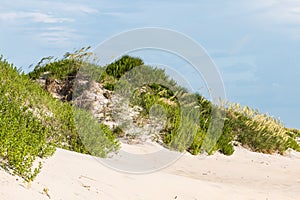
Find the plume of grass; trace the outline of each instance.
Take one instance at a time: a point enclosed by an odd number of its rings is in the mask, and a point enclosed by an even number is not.
[[[295,137],[291,137],[291,135],[288,130],[280,120],[275,118],[267,113],[265,114],[260,113],[257,109],[252,109],[247,106],[243,106],[237,103],[230,103],[226,102],[221,108],[227,112],[227,116],[231,122],[234,133],[236,136],[236,140],[244,146],[249,148],[255,151],[266,153],[278,153],[283,154],[288,148],[292,148],[296,150],[300,149],[298,144],[295,141]]]

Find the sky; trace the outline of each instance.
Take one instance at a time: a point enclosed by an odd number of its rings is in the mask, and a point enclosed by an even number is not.
[[[48,1],[38,0],[1,0],[0,9],[0,52],[6,59],[27,72],[33,70],[28,67],[37,63],[41,58],[49,55],[60,56],[67,52],[86,46],[94,48],[103,41],[121,32],[135,28],[152,27],[160,27],[174,30],[184,34],[196,41],[205,49],[216,65],[224,82],[227,99],[232,102],[238,102],[269,113],[277,118],[279,117],[286,126],[300,128],[300,107],[298,103],[300,98],[300,77],[300,0],[231,0],[227,1],[213,0],[209,1],[197,0],[184,1],[176,0],[127,1],[115,0],[106,1],[102,0],[88,0],[84,1],[72,0],[63,2],[55,0]]]

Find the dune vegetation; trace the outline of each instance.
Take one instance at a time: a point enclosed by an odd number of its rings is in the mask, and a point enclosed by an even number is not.
[[[163,114],[159,109],[155,111],[157,115],[164,115],[166,119],[165,125],[158,136],[166,147],[180,151],[187,151],[195,155],[202,153],[212,154],[217,151],[230,156],[234,151],[234,145],[240,145],[256,152],[284,154],[289,148],[300,152],[300,147],[296,140],[300,137],[300,130],[286,128],[281,122],[266,114],[262,114],[256,110],[236,104],[227,103],[221,106],[214,105],[199,94],[191,94],[167,76],[164,70],[146,66],[140,58],[125,56],[106,66],[98,66],[89,61],[91,54],[88,48],[83,48],[73,53],[66,53],[60,60],[49,57],[42,59],[29,74],[25,74],[1,57],[0,62],[0,153],[1,167],[30,181],[35,177],[41,168],[41,164],[33,165],[37,158],[51,156],[57,147],[92,155],[104,157],[113,152],[117,152],[120,146],[118,138],[122,137],[122,127],[111,128],[103,123],[96,120],[87,110],[73,106],[72,100],[68,99],[62,101],[55,98],[37,82],[47,73],[47,80],[73,81],[76,75],[88,75],[90,79],[102,84],[107,89],[114,93],[125,95],[130,94],[130,106],[137,106],[142,107],[141,118],[148,118],[154,105],[158,105],[164,110]],[[214,109],[225,114],[219,123],[223,123],[221,136],[215,141],[206,141],[205,137],[210,128],[211,116]],[[135,88],[125,87],[128,83],[124,78],[129,71],[134,72],[136,80]],[[208,149],[203,148],[205,141],[214,144],[212,148]],[[78,91],[71,91],[73,97],[79,96]],[[139,80],[148,79],[153,81],[140,83]],[[91,144],[93,148],[87,147],[82,144]],[[141,65],[143,69],[142,73],[138,69]],[[127,88],[130,92],[119,88]],[[100,131],[104,134],[94,134]]]
[[[93,138],[102,148],[95,154],[104,157],[111,151],[118,150],[119,144],[113,134],[105,125],[96,123],[89,113],[83,110],[79,110],[73,109],[72,105],[68,102],[62,102],[56,99],[36,82],[31,79],[30,76],[23,73],[13,65],[9,63],[1,57],[0,64],[0,153],[1,167],[29,181],[33,179],[41,168],[41,163],[36,167],[32,168],[37,157],[44,157],[52,155],[55,151],[55,146],[82,153],[89,153],[82,143],[77,131],[79,129],[88,134],[91,129],[96,130],[101,129],[109,137],[97,138]],[[78,113],[77,116],[81,116],[80,118],[85,120],[85,124],[79,122],[75,123],[74,112]],[[61,61],[64,66],[66,61]],[[105,147],[110,144],[109,148]]]

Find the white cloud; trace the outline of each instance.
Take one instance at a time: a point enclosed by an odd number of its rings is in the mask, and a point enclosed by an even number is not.
[[[127,12],[103,12],[102,15],[104,15],[116,17],[123,17],[130,14],[126,13]]]
[[[270,20],[272,23],[277,24],[300,24],[300,3],[299,1],[295,2],[296,1],[290,1],[286,0],[284,1],[280,1],[277,3],[271,6],[262,13],[259,15],[265,18]]]
[[[41,33],[37,33],[36,36],[38,37],[36,37],[40,42],[41,43],[49,45],[53,45],[61,47],[69,46],[70,45],[81,38],[82,37],[78,34],[77,33],[75,29],[72,29],[65,26],[52,26],[54,27],[49,27],[45,29]]]
[[[285,34],[291,38],[295,39],[299,39],[300,27],[300,0],[268,0],[262,1],[258,0],[254,0],[244,4],[240,4],[244,8],[240,10],[248,11],[243,16],[248,16],[253,23],[257,26],[264,30],[271,31],[278,33],[282,33]]]
[[[29,0],[25,1],[19,0],[2,0],[0,7],[1,11],[22,10],[32,10],[36,11],[37,10],[41,12],[49,12],[49,11],[57,13],[61,13],[61,10],[65,12],[61,14],[66,14],[70,13],[75,14],[85,13],[89,14],[98,13],[97,6],[99,2],[92,0],[87,0],[83,2],[81,2],[77,0],[72,0],[64,2],[57,0],[44,0],[40,1],[36,0]],[[103,4],[102,2],[101,5]]]
[[[272,86],[277,89],[282,89],[283,88],[279,83],[275,82],[274,83],[273,81]]]
[[[240,53],[251,40],[251,39],[250,35],[246,35],[244,36],[236,42],[230,51],[230,55],[231,53],[232,55]]]
[[[47,14],[39,12],[7,12],[5,13],[0,13],[0,21],[9,22],[16,21],[31,22],[50,23],[58,23],[69,22],[73,21],[73,20],[69,18],[65,18],[55,17],[49,14]]]
[[[239,84],[243,82],[252,82],[257,80],[257,78],[254,71],[248,70],[244,70],[246,71],[229,72],[226,72],[222,73],[223,77],[223,78],[226,83]]]
[[[78,12],[88,14],[96,14],[100,12],[98,10],[88,6],[80,4],[74,5],[66,4],[61,7],[64,11],[71,12]]]
[[[29,0],[26,2],[18,0],[12,0],[12,2],[4,1],[0,10],[0,27],[6,27],[5,32],[12,31],[29,39],[27,40],[35,41],[41,45],[49,45],[53,47],[59,47],[73,46],[85,37],[80,34],[80,28],[77,24],[81,24],[82,20],[91,16],[99,13],[98,8],[99,4],[97,2],[88,4],[87,2],[82,3],[77,1],[62,2],[60,1],[43,1]]]
[[[238,84],[244,82],[251,82],[256,81],[258,80],[257,73],[257,69],[254,58],[250,56],[238,56],[238,57],[227,55],[229,56],[219,57],[214,59],[221,72],[223,78],[226,84],[227,83]]]

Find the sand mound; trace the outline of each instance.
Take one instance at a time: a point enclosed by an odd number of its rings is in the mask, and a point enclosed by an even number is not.
[[[236,148],[234,155],[229,157],[219,154],[208,157],[198,156],[194,156],[187,154],[183,155],[176,163],[164,169],[154,173],[138,175],[117,172],[103,165],[93,157],[72,152],[60,149],[57,150],[54,156],[44,161],[43,169],[29,189],[21,180],[0,170],[0,200],[39,199],[76,200],[91,199],[142,200],[147,199],[151,200],[156,199],[168,200],[175,199],[183,200],[224,199],[278,199],[283,200],[296,199],[300,197],[300,154],[292,151],[288,156],[272,155],[267,155],[258,153],[250,152],[242,148]],[[144,146],[140,144],[133,146],[123,144],[122,150],[138,154],[153,152],[158,146],[148,144]]]

